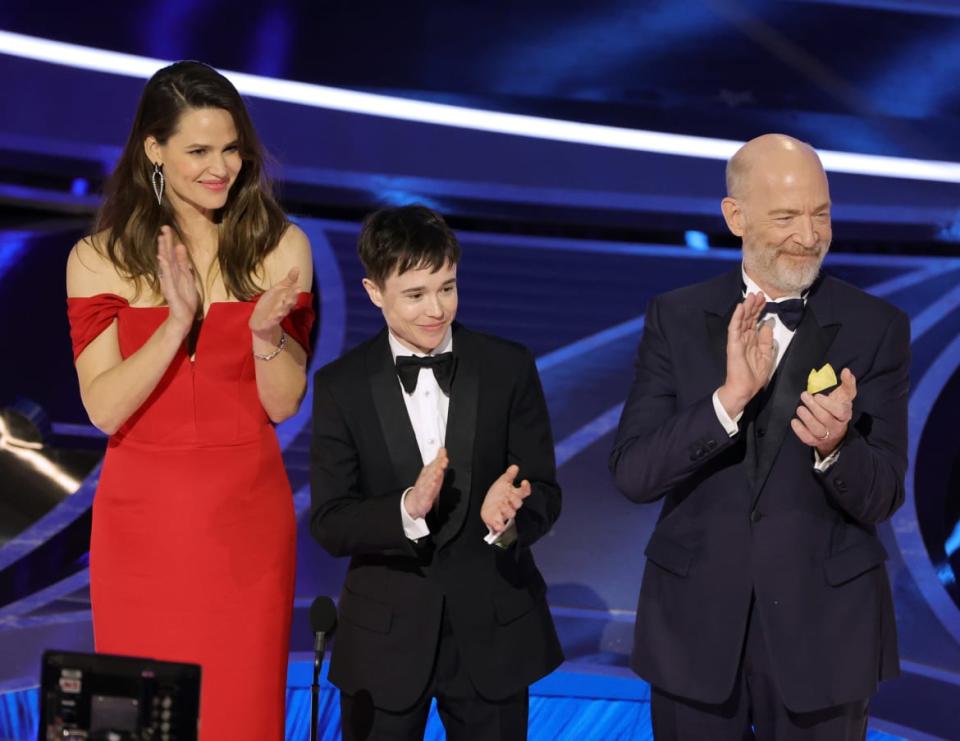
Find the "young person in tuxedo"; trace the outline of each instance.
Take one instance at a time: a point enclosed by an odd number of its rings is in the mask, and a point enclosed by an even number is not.
[[[765,135],[745,144],[728,163],[723,214],[732,233],[743,239],[743,265],[714,279],[656,297],[648,307],[635,380],[623,412],[610,464],[618,486],[627,497],[638,502],[664,501],[660,518],[645,551],[647,559],[638,606],[632,667],[651,683],[654,732],[657,739],[864,739],[868,702],[880,681],[899,673],[894,616],[883,547],[876,530],[903,502],[906,465],[909,323],[903,312],[849,284],[819,272],[832,238],[827,177],[813,148],[785,135]],[[841,377],[833,390],[810,394],[808,373],[829,364]]]
[[[545,597],[545,586],[529,547],[548,532],[560,513],[560,489],[556,481],[553,443],[546,405],[532,354],[519,344],[472,331],[454,322],[458,304],[457,273],[461,253],[457,239],[439,214],[419,205],[374,212],[363,224],[358,251],[367,276],[362,282],[372,303],[384,312],[384,330],[316,373],[314,387],[311,528],[327,552],[352,559],[339,602],[339,625],[329,675],[340,691],[344,739],[421,739],[433,697],[449,739],[525,739],[529,685],[554,669],[563,659]]]

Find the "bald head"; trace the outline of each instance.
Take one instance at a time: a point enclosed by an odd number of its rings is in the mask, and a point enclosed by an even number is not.
[[[813,168],[822,172],[822,166],[815,150],[809,145],[788,135],[778,134],[765,134],[751,140],[744,144],[727,163],[726,172],[727,196],[740,199],[746,197],[747,193],[758,177],[768,178],[800,167]]]
[[[814,282],[832,238],[829,187],[821,162],[812,147],[794,138],[780,134],[769,134],[753,139],[742,146],[728,162],[726,174],[728,195],[720,204],[729,230],[743,241],[743,269],[770,298],[798,295]]]

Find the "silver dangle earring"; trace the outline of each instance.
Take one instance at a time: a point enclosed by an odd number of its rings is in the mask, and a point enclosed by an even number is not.
[[[162,205],[162,198],[165,184],[162,170],[162,166],[158,163],[154,163],[154,167],[151,178],[153,189],[157,199],[158,205]]]

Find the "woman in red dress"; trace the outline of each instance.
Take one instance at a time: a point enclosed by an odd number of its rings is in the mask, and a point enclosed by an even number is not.
[[[288,221],[273,198],[263,167],[264,153],[239,93],[221,74],[198,62],[180,62],[158,71],[145,87],[128,142],[108,184],[94,234],[75,245],[67,265],[68,309],[81,397],[92,422],[110,436],[93,508],[90,565],[94,631],[97,651],[198,663],[202,666],[201,731],[202,741],[262,741],[283,738],[286,667],[294,585],[295,521],[291,492],[273,425],[295,414],[305,391],[308,338],[312,323],[310,246],[303,232]]]

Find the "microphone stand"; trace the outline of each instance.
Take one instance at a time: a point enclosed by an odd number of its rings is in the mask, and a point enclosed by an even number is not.
[[[310,741],[316,741],[317,737],[317,733],[319,696],[319,680],[322,662],[325,649],[325,636],[324,632],[315,632],[314,655],[311,689],[310,728]]]
[[[314,638],[314,657],[311,688],[310,731],[310,741],[316,741],[319,706],[319,678],[327,639],[333,632],[336,626],[337,618],[336,606],[331,598],[327,596],[320,596],[315,599],[310,609],[310,622]]]

